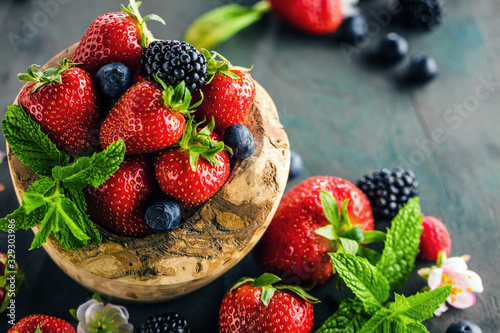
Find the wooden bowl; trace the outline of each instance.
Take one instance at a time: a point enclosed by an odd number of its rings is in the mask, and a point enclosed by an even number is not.
[[[176,230],[168,235],[156,234],[140,239],[122,237],[99,228],[103,240],[101,245],[92,245],[76,250],[66,250],[52,235],[43,246],[47,253],[61,269],[77,282],[91,290],[123,300],[151,302],[170,299],[187,293],[203,286],[225,273],[247,255],[263,234],[274,214],[285,189],[289,167],[289,144],[287,136],[279,120],[275,105],[266,91],[257,82],[255,104],[250,111],[245,124],[254,135],[256,146],[254,154],[249,158],[238,162],[226,183],[216,194]],[[26,166],[8,148],[8,161],[17,198],[21,203],[21,195],[38,176]],[[52,58],[44,67],[52,67],[65,57],[69,58],[77,43]]]

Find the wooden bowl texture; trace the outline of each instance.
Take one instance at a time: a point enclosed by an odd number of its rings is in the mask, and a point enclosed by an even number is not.
[[[161,301],[177,297],[204,286],[226,272],[247,255],[263,234],[272,219],[286,186],[289,167],[289,142],[272,99],[260,85],[256,82],[256,97],[245,123],[254,135],[256,146],[255,152],[250,158],[237,162],[225,185],[177,229],[169,234],[156,234],[140,239],[117,236],[99,227],[103,242],[99,245],[92,245],[76,250],[68,250],[61,246],[53,236],[43,245],[44,249],[62,270],[81,285],[93,291],[123,300],[148,302]],[[8,148],[8,161],[17,198],[21,203],[21,195],[38,176],[26,166]],[[53,57],[43,68],[52,67],[65,57],[69,58],[77,43]],[[32,231],[37,232],[37,226]]]

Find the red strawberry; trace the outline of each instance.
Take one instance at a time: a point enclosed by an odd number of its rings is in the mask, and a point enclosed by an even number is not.
[[[328,34],[334,32],[340,25],[343,19],[342,4],[342,0],[270,0],[273,12],[280,18],[290,25],[304,32],[315,34]]]
[[[7,333],[35,333],[38,326],[41,333],[76,333],[75,329],[67,322],[61,319],[54,317],[43,315],[31,315],[22,319],[17,323],[13,326],[10,329]]]
[[[0,253],[0,313],[6,310],[7,307],[11,305],[10,300],[17,295],[19,290],[24,282],[24,274],[19,268],[15,262],[12,258],[9,259],[7,255],[3,253]],[[14,253],[7,253],[11,255],[11,257],[14,256]]]
[[[25,111],[29,113],[34,120],[39,123],[43,132],[47,134],[60,150],[64,150],[71,155],[76,155],[80,150],[97,146],[99,141],[97,137],[100,118],[96,88],[89,74],[80,68],[70,67],[73,63],[64,58],[59,67],[47,69],[42,73],[38,70],[36,65],[32,65],[28,70],[28,74],[19,74],[18,78],[22,81],[29,81],[21,90],[18,101]]]
[[[419,248],[420,251],[418,257],[422,259],[437,261],[439,252],[444,251],[448,257],[451,250],[451,239],[445,224],[436,218],[431,216],[423,216],[422,223],[423,231],[421,236]]]
[[[222,300],[219,313],[219,333],[226,333],[274,332],[279,333],[306,333],[311,332],[313,325],[314,311],[311,303],[318,303],[317,299],[307,294],[302,288],[294,286],[274,285],[280,279],[274,275],[266,273],[256,279],[244,278],[234,285]]]
[[[326,283],[333,275],[332,266],[328,252],[335,252],[340,246],[337,241],[332,241],[315,232],[320,228],[331,225],[324,212],[327,207],[322,205],[321,190],[329,193],[339,223],[335,231],[341,237],[352,228],[359,232],[373,230],[373,217],[369,202],[365,195],[353,184],[340,178],[327,176],[317,176],[305,180],[286,193],[282,199],[273,220],[255,249],[254,256],[264,270],[281,276],[285,282],[292,282],[305,285],[320,285]],[[346,207],[347,216],[341,213],[339,220],[337,206],[341,207],[345,199],[349,199]],[[332,195],[337,200],[333,200]]]
[[[154,152],[170,146],[180,139],[185,129],[185,120],[182,113],[188,109],[191,97],[183,82],[175,88],[166,86],[162,81],[163,88],[159,83],[145,80],[137,83],[128,89],[113,107],[101,126],[100,137],[102,149],[106,147],[113,142],[123,138],[126,146],[126,155]]]
[[[224,149],[224,144],[215,133],[211,133],[214,125],[212,120],[211,124],[197,132],[197,124],[193,124],[193,119],[191,116],[187,123],[185,133],[182,138],[178,148],[174,148],[160,153],[157,157],[155,163],[155,167],[156,177],[163,192],[168,195],[176,199],[178,202],[190,207],[198,206],[213,196],[224,183],[229,175],[229,158],[227,153]]]
[[[200,90],[203,95],[203,101],[197,108],[195,115],[195,120],[200,121],[206,120],[207,124],[213,116],[215,120],[215,127],[214,131],[221,136],[223,136],[225,129],[233,124],[240,124],[244,122],[248,111],[251,107],[255,98],[255,83],[247,70],[231,67],[230,63],[224,58],[215,52],[211,55],[208,51],[204,50],[204,54],[207,59],[207,84],[201,87]],[[200,100],[201,98],[199,91],[195,99]],[[218,55],[223,61],[215,60]]]
[[[107,181],[97,188],[88,187],[86,193],[87,211],[93,221],[99,224],[106,229],[114,233],[125,236],[134,237],[142,237],[153,233],[146,224],[143,217],[143,212],[147,203],[160,192],[154,176],[153,158],[146,155],[127,156],[118,169]]]
[[[130,0],[130,5],[126,8],[122,6],[122,12],[108,13],[100,16],[94,20],[82,38],[79,44],[71,56],[71,60],[80,64],[79,66],[87,71],[93,76],[103,65],[114,62],[119,62],[128,66],[134,73],[138,73],[140,68],[139,62],[142,48],[148,45],[153,38],[145,23],[146,20],[155,20],[165,24],[163,20],[155,15],[148,15],[145,21],[141,16],[138,10],[138,6],[134,0]]]

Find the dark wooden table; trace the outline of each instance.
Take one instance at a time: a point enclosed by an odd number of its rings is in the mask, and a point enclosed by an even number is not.
[[[441,218],[448,226],[453,242],[452,255],[471,254],[470,268],[482,275],[485,289],[474,307],[466,310],[450,310],[441,317],[428,320],[425,324],[432,333],[444,332],[449,324],[458,319],[469,319],[479,324],[485,332],[500,332],[500,243],[499,239],[500,191],[500,33],[498,25],[500,6],[496,1],[478,1],[454,0],[447,3],[448,14],[444,25],[430,33],[409,31],[392,24],[394,17],[387,15],[388,1],[362,1],[361,6],[370,21],[371,33],[367,43],[345,51],[332,36],[313,37],[290,30],[270,15],[217,49],[235,64],[253,68],[252,74],[268,91],[274,99],[293,148],[304,157],[305,170],[300,179],[292,182],[289,186],[313,175],[334,175],[354,181],[368,171],[400,165],[414,170],[420,182],[421,202],[425,214]],[[0,103],[2,112],[11,103],[22,85],[15,76],[33,63],[44,64],[51,56],[79,39],[94,18],[105,12],[117,11],[122,0],[42,0],[38,1],[2,0],[0,4]],[[17,298],[16,319],[29,314],[42,313],[71,320],[68,311],[88,299],[92,295],[61,272],[42,249],[27,251],[33,236],[31,232],[16,232],[17,259],[26,272],[29,285]],[[250,255],[227,274],[202,289],[172,301],[156,304],[128,304],[132,323],[138,324],[151,315],[166,311],[178,311],[188,319],[194,332],[216,332],[218,308],[224,293],[233,282],[242,276],[256,276],[261,272]],[[436,81],[417,87],[403,84],[401,78],[406,62],[393,68],[379,68],[367,60],[378,39],[388,31],[398,31],[409,39],[411,53],[425,52],[435,56],[442,72]],[[179,39],[190,22],[202,13],[227,1],[145,0],[142,13],[159,13],[167,22],[165,29],[156,23],[149,24],[158,38]],[[338,300],[346,295],[331,284],[313,292],[323,302],[316,306],[316,326],[334,311]],[[12,187],[7,164],[0,164],[0,181],[7,187],[0,195],[0,215],[5,216],[18,206]],[[416,292],[426,283],[415,274],[402,291],[407,294]],[[0,318],[0,331],[6,331],[9,327],[4,313]],[[0,251],[6,250],[6,234],[0,235]],[[431,264],[427,262],[418,262],[419,268]]]

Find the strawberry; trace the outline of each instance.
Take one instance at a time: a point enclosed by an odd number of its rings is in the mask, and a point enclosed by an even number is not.
[[[145,22],[148,20],[155,20],[165,24],[161,18],[153,14],[147,16],[143,19],[140,14],[138,8],[140,4],[134,0],[130,0],[129,8],[125,8],[122,4],[122,12],[107,13],[100,16],[93,21],[81,40],[79,44],[71,56],[71,60],[80,64],[79,66],[87,71],[94,76],[99,69],[106,64],[114,62],[119,62],[125,64],[137,75],[141,66],[139,62],[142,48],[146,46],[154,39]]]
[[[101,126],[100,137],[102,149],[106,147],[113,142],[123,138],[126,145],[126,154],[137,154],[154,152],[170,146],[180,139],[185,129],[185,121],[183,113],[188,110],[191,99],[190,93],[185,87],[184,81],[180,83],[176,88],[168,87],[159,79],[159,83],[145,80],[137,83],[128,89],[124,95],[117,101]],[[197,103],[190,107],[197,107]]]
[[[146,205],[153,197],[159,193],[158,186],[154,177],[153,160],[151,156],[145,155],[138,155],[136,156],[126,156],[119,168],[109,179],[100,186],[96,188],[89,186],[86,191],[87,212],[94,221],[106,229],[119,235],[134,237],[142,237],[152,233],[144,221],[143,214]]]
[[[10,258],[11,256],[10,261],[6,254],[0,252],[0,313],[6,310],[7,307],[11,305],[10,300],[16,296],[24,281],[24,274],[19,268],[15,262],[12,257],[16,254],[7,252]]]
[[[277,276],[266,273],[257,279],[243,278],[235,284],[222,300],[219,313],[219,333],[228,333],[273,332],[280,333],[305,333],[312,332],[314,313],[312,303],[320,302],[305,292],[302,288],[294,286],[272,285],[280,280]]]
[[[70,67],[75,64],[65,59],[56,67],[47,69],[43,73],[38,70],[37,65],[30,66],[27,74],[19,74],[18,79],[28,82],[21,90],[18,100],[19,105],[39,124],[43,132],[47,134],[60,150],[64,150],[71,155],[75,155],[82,149],[95,147],[98,143],[97,136],[100,118],[96,88],[92,79],[88,73],[78,67]]]
[[[76,333],[75,329],[67,322],[63,320],[58,318],[45,315],[41,315],[32,315],[25,317],[13,326],[10,329],[7,333],[35,333],[39,327],[39,333]]]
[[[448,257],[451,250],[451,239],[446,226],[443,222],[432,216],[423,216],[422,223],[423,231],[420,239],[419,252],[420,250],[418,257],[422,259],[437,261],[439,252],[445,252]]]
[[[328,252],[334,252],[342,248],[341,242],[347,238],[352,239],[359,243],[363,240],[362,233],[373,229],[373,217],[369,202],[364,194],[353,184],[341,178],[326,176],[317,176],[305,180],[293,188],[284,195],[273,219],[262,238],[255,248],[254,255],[257,261],[264,270],[281,276],[285,282],[306,285],[320,285],[326,283],[333,275],[333,269]],[[330,228],[331,237],[325,234],[324,230]],[[341,213],[337,210],[342,206]]]
[[[270,0],[271,4],[272,10],[279,18],[295,28],[307,33],[316,34],[328,34],[334,32],[340,25],[343,19],[342,4],[342,0]]]
[[[207,124],[213,116],[216,124],[214,131],[222,137],[226,128],[234,124],[241,124],[245,121],[246,116],[254,101],[256,92],[255,83],[246,69],[233,67],[228,61],[216,52],[211,53],[204,49],[204,54],[207,59],[207,84],[201,87],[194,100],[200,100],[203,95],[203,101],[197,108],[195,115],[195,120],[200,121],[206,120]],[[223,61],[215,60],[219,56]]]
[[[229,158],[224,144],[216,134],[212,132],[214,121],[200,131],[196,130],[198,125],[193,123],[194,119],[190,115],[185,132],[177,147],[169,150],[164,151],[157,155],[155,163],[155,171],[158,182],[163,192],[188,207],[198,206],[213,196],[224,183],[229,175]]]

